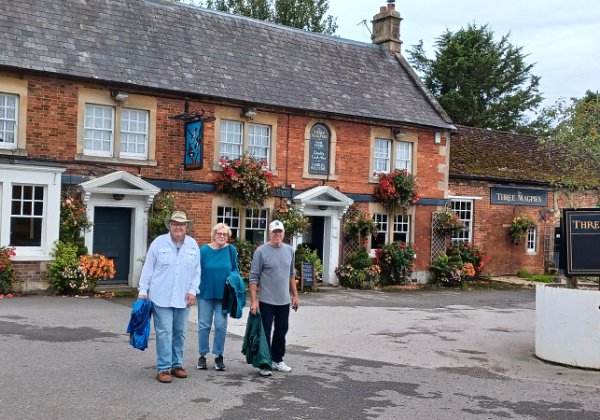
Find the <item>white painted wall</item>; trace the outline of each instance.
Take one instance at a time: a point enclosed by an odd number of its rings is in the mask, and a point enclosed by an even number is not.
[[[594,290],[560,288],[549,285],[537,285],[536,290],[536,309],[535,352],[536,356],[544,360],[576,367],[600,369],[600,291]]]

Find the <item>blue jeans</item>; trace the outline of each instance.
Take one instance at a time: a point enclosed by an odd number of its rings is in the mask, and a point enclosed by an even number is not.
[[[183,354],[186,335],[187,324],[189,313],[189,308],[184,308],[162,307],[153,304],[154,325],[156,333],[157,363],[157,371],[160,372],[183,366]]]
[[[267,341],[270,347],[273,362],[278,363],[282,361],[285,354],[286,340],[286,336],[289,326],[289,317],[290,305],[274,305],[262,302],[259,302],[259,308]],[[271,331],[274,324],[273,334],[271,338]]]
[[[204,356],[210,351],[209,344],[209,337],[214,317],[214,323],[215,331],[213,341],[212,353],[218,356],[223,355],[227,329],[227,315],[222,314],[222,300],[214,299],[204,299],[198,298],[198,346],[200,355]]]

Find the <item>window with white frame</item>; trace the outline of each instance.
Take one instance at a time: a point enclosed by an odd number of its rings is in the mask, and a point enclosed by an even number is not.
[[[412,160],[413,146],[411,142],[399,141],[395,142],[396,154],[396,158],[395,169],[406,170],[409,172],[412,172]]]
[[[537,241],[537,228],[533,227],[529,229],[527,233],[526,252],[531,253],[535,253],[537,249],[536,245]]]
[[[395,215],[393,223],[393,242],[397,242],[400,241],[405,243],[409,243],[410,239],[410,216],[403,214]]]
[[[261,244],[267,242],[267,231],[268,209],[246,209],[245,216],[245,226],[244,239],[245,239],[255,244]]]
[[[399,241],[407,243],[410,241],[410,216],[403,214],[394,215],[393,220],[388,214],[382,213],[374,213],[373,220],[378,224],[376,233],[371,241],[371,249],[381,248],[382,246],[391,242],[397,242]],[[390,218],[392,222],[390,226]]]
[[[243,155],[245,151],[257,158],[265,160],[270,163],[271,159],[271,126],[263,124],[249,123],[244,123],[240,121],[227,120],[223,119],[220,124],[219,157],[226,157],[231,160],[239,158]]]
[[[83,148],[83,154],[93,156],[114,157],[116,143],[118,143],[118,157],[134,159],[146,159],[148,155],[149,119],[149,111],[145,110],[118,107],[86,103],[85,110]]]
[[[394,141],[387,139],[375,138],[373,169],[376,172],[388,173],[396,169],[404,169],[412,173],[412,162],[413,146],[412,142],[400,141]],[[395,158],[392,160],[392,155]]]
[[[43,186],[27,185],[12,185],[10,233],[10,245],[15,246],[41,246],[44,216],[45,190]]]
[[[239,210],[234,207],[217,207],[217,223],[223,223],[227,225],[231,230],[232,234],[232,238],[239,238],[240,219]]]
[[[457,233],[453,233],[451,239],[453,243],[460,242],[472,242],[473,213],[473,201],[469,199],[451,199],[451,209],[457,214],[459,218],[464,224],[466,227]]]
[[[372,239],[371,246],[372,249],[380,248],[388,242],[388,233],[389,231],[388,214],[374,213],[373,218],[377,225],[377,229],[375,234]]]
[[[219,206],[217,209],[217,223],[225,223],[232,229],[232,238],[238,238],[247,240],[255,244],[262,244],[267,241],[268,209],[247,209],[241,213],[237,208],[230,206]],[[241,226],[245,226],[242,232],[240,229]]]
[[[386,173],[390,172],[391,143],[391,140],[377,138],[375,139],[374,156],[374,166],[373,164],[374,171]]]
[[[120,155],[123,157],[145,159],[147,155],[149,124],[149,112],[145,110],[141,110],[128,108],[123,108],[121,114],[121,151]]]
[[[19,97],[16,95],[4,93],[0,92],[0,148],[5,148],[14,149],[18,143],[18,123],[19,117],[18,113],[19,105]]]

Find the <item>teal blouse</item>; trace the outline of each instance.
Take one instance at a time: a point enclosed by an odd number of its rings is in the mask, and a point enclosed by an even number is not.
[[[228,276],[232,269],[231,264],[230,247],[235,261],[237,261],[237,249],[231,244],[219,249],[213,249],[207,244],[200,248],[201,271],[200,288],[199,298],[204,299],[215,299],[222,300],[224,291],[225,283]]]

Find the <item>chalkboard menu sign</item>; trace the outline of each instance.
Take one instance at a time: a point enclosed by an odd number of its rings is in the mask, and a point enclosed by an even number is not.
[[[320,174],[327,175],[329,170],[329,137],[330,137],[328,128],[322,124],[315,124],[311,130],[311,135],[309,145],[309,163],[308,172],[311,174]]]
[[[314,265],[311,263],[303,262],[301,272],[301,288],[304,289],[304,287],[309,287],[314,288],[314,280],[315,274]]]

